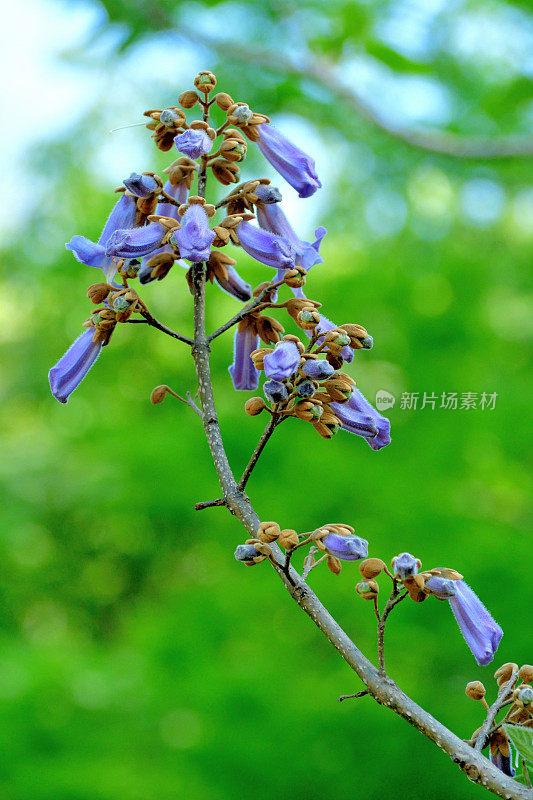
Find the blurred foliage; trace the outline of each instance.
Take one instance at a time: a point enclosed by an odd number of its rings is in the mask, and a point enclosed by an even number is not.
[[[347,800],[359,792],[370,798],[431,797],[435,800],[471,797],[478,791],[427,740],[366,698],[338,706],[337,695],[359,689],[358,681],[283,591],[266,564],[246,570],[231,557],[243,534],[235,520],[218,508],[194,514],[194,502],[218,496],[217,483],[198,421],[186,407],[170,399],[156,408],[147,403],[152,386],[165,381],[178,390],[194,389],[194,373],[185,347],[142,326],[121,326],[89,377],[65,407],[50,397],[45,373],[76,334],[89,306],[83,295],[97,274],[76,264],[62,246],[75,231],[95,239],[112,204],[116,175],[101,184],[101,131],[124,110],[170,104],[184,87],[169,73],[149,83],[134,67],[148,41],[166,58],[176,43],[159,35],[181,18],[217,21],[230,13],[235,35],[289,46],[297,34],[313,50],[341,60],[351,48],[403,75],[427,75],[455,94],[450,130],[491,133],[524,131],[530,85],[518,68],[498,71],[489,47],[467,59],[452,56],[450,30],[472,15],[521,16],[520,4],[444,4],[427,27],[428,56],[412,58],[379,31],[408,4],[389,2],[191,4],[105,1],[110,22],[123,24],[122,49],[111,65],[102,102],[58,140],[31,154],[31,166],[40,177],[40,203],[5,253],[0,330],[3,407],[0,675],[0,792],[10,800],[168,800],[186,795],[193,800],[231,800],[253,790],[257,799]],[[349,521],[371,543],[371,553],[388,559],[403,549],[414,553],[428,566],[452,565],[464,573],[506,631],[495,663],[528,661],[525,613],[531,573],[525,523],[530,486],[524,465],[531,450],[528,384],[531,324],[530,254],[533,226],[530,166],[522,160],[471,162],[427,154],[386,135],[304,81],[243,67],[228,52],[211,60],[223,89],[267,113],[306,116],[299,128],[330,166],[320,220],[330,229],[323,250],[326,263],[312,272],[307,288],[334,320],[362,322],[376,338],[373,351],[359,353],[350,370],[370,400],[379,388],[394,392],[498,392],[495,411],[391,410],[392,445],[376,454],[360,439],[343,434],[325,443],[305,424],[287,423],[267,449],[248,486],[259,515],[303,531],[329,520]],[[490,668],[477,668],[445,602],[401,606],[391,618],[387,635],[388,667],[403,688],[462,737],[480,725],[481,710],[462,693],[467,680],[480,678],[494,692]],[[219,412],[231,462],[239,473],[258,437],[264,421],[245,417],[227,374],[233,338],[227,333],[213,349],[213,372]],[[374,652],[372,608],[354,596],[357,568],[347,566],[338,578],[318,569],[311,580],[328,607],[366,653]],[[151,284],[141,294],[159,318],[190,334],[191,298],[177,268],[163,283]],[[234,313],[238,304],[213,287],[208,290],[210,329]],[[149,139],[139,127],[104,145],[113,160],[123,146]],[[265,269],[239,256],[239,267],[253,284],[265,280]],[[166,166],[169,158],[149,151],[146,142],[141,169]],[[300,201],[299,229],[310,236],[305,201]],[[252,152],[242,174],[255,175],[260,163]]]

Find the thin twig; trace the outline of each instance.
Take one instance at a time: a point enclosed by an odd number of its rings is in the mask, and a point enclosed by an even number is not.
[[[265,287],[254,300],[244,307],[229,320],[206,338],[209,343],[229,329],[240,322],[243,317],[252,312],[258,310],[258,307],[262,305],[265,298],[270,293],[284,283],[284,280],[280,280]],[[268,307],[266,304],[264,307]]]
[[[388,616],[393,608],[406,597],[408,593],[400,594],[396,579],[393,579],[393,590],[380,617],[377,607],[377,600],[375,607],[378,620],[378,666],[380,674],[386,676],[385,665],[384,640],[385,627]]]
[[[185,343],[189,345],[193,345],[193,340],[173,330],[167,326],[161,323],[146,309],[140,312],[147,324],[159,330],[169,336]]]
[[[510,678],[500,689],[496,699],[489,710],[480,732],[476,740],[475,749],[481,752],[487,743],[488,733],[494,723],[496,715],[507,699],[511,689],[518,677],[518,670],[513,670]]]
[[[242,475],[238,484],[239,489],[243,490],[264,448],[275,429],[282,419],[275,412],[270,418],[248,463]]]
[[[351,694],[343,695],[339,696],[338,701],[341,702],[347,699],[358,698],[360,698],[369,694],[369,691],[367,689]]]
[[[199,502],[195,504],[195,510],[198,511],[213,507],[224,506],[227,504],[224,498],[219,498],[215,500]]]

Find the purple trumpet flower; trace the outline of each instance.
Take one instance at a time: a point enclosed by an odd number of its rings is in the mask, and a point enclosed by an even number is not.
[[[261,228],[283,237],[293,246],[295,253],[295,264],[302,267],[308,271],[313,266],[318,263],[323,263],[323,259],[319,252],[321,242],[327,232],[326,228],[319,226],[315,231],[315,243],[310,243],[299,239],[279,205],[275,204],[257,205],[257,219]]]
[[[152,267],[147,267],[147,262],[154,256],[164,252],[173,253],[171,245],[164,245],[151,253],[144,259],[139,274],[139,279],[141,284],[146,284],[156,279],[151,277]],[[173,186],[169,180],[164,184],[164,191],[179,203],[179,205],[186,203],[188,198],[188,189],[184,180]],[[155,214],[174,219],[178,219],[178,206],[164,201],[157,204]]]
[[[101,343],[95,344],[93,340],[94,329],[87,330],[78,337],[57,363],[49,372],[49,382],[52,393],[59,402],[66,403],[70,395],[79,385],[99,356],[103,346]]]
[[[200,129],[188,129],[174,138],[174,142],[177,149],[183,154],[193,159],[196,159],[210,152],[212,145],[212,141],[206,132]]]
[[[335,414],[342,423],[342,429],[364,437],[373,450],[379,450],[390,443],[390,421],[386,418],[381,416],[376,410],[355,387],[350,398],[344,405],[334,402],[330,404]]]
[[[151,175],[132,173],[129,178],[123,181],[124,186],[134,195],[139,198],[144,199],[149,197],[159,190],[161,184]]]
[[[404,552],[393,559],[393,569],[395,576],[403,580],[405,580],[417,574],[419,570],[417,561],[414,556],[409,553]]]
[[[122,195],[115,205],[108,218],[97,243],[92,241],[81,235],[76,235],[65,245],[66,249],[72,251],[75,257],[79,262],[92,267],[102,269],[108,282],[111,281],[116,270],[115,261],[106,254],[106,247],[109,240],[117,229],[130,229],[135,226],[136,218],[136,202],[133,196]]]
[[[312,195],[322,185],[316,172],[314,160],[307,155],[268,123],[263,123],[258,126],[259,137],[257,143],[262,154],[272,165],[298,193],[300,198],[306,198]]]
[[[323,537],[322,541],[328,553],[342,560],[353,561],[368,557],[368,541],[355,535],[344,536],[339,534],[329,533]]]
[[[277,381],[282,381],[288,379],[294,373],[298,366],[300,361],[300,353],[295,343],[291,341],[281,341],[276,344],[275,348],[271,352],[264,356],[263,362],[265,375],[270,379]]]
[[[479,666],[485,665],[492,661],[503,634],[501,627],[497,624],[481,601],[469,586],[462,579],[455,582],[455,595],[449,599],[450,605],[465,640]]]
[[[259,347],[259,337],[253,328],[247,325],[242,331],[239,324],[235,333],[234,340],[234,355],[233,362],[229,370],[235,390],[250,391],[254,391],[258,387],[260,372],[256,367],[250,356],[250,354]]]
[[[182,219],[181,227],[172,233],[172,239],[180,249],[180,257],[195,263],[209,260],[211,245],[215,238],[215,234],[209,227],[207,213],[200,204],[196,203],[189,206]]]
[[[165,227],[159,223],[154,222],[142,227],[129,230],[120,229],[115,231],[110,238],[107,243],[105,252],[108,257],[114,257],[130,259],[135,258],[140,258],[154,252],[160,247],[163,237],[167,231]]]
[[[294,267],[296,254],[290,242],[284,238],[254,226],[247,222],[240,222],[235,228],[242,248],[254,259],[268,266],[283,270]]]

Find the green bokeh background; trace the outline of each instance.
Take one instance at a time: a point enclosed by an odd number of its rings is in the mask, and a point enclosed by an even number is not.
[[[506,631],[495,663],[531,661],[526,613],[531,599],[530,543],[526,534],[530,440],[531,212],[525,220],[531,165],[525,160],[464,160],[425,152],[377,130],[312,81],[246,66],[230,52],[198,51],[203,63],[182,64],[185,84],[166,73],[148,85],[134,69],[136,47],[179,48],[184,42],[160,31],[177,30],[182,16],[218,20],[233,12],[249,42],[290,50],[294,29],[313,51],[339,61],[350,49],[378,60],[390,74],[424,75],[445,85],[457,100],[448,130],[490,136],[525,133],[532,88],[522,73],[500,75],[489,58],[455,61],[437,34],[467,13],[490,13],[494,6],[474,3],[445,8],[435,20],[432,57],[422,64],[385,46],[377,33],[380,17],[400,3],[327,3],[250,5],[110,2],[104,4],[120,45],[105,67],[114,82],[86,118],[73,120],[64,136],[29,155],[44,189],[43,200],[3,254],[1,345],[3,455],[1,465],[0,793],[10,800],[226,800],[253,794],[257,799],[346,800],[350,798],[468,798],[480,793],[430,742],[367,698],[338,705],[337,695],[361,689],[357,679],[286,594],[266,564],[247,570],[233,560],[233,549],[244,537],[236,520],[218,508],[195,514],[194,502],[218,496],[217,483],[199,422],[185,406],[170,400],[155,408],[147,402],[152,386],[167,382],[180,392],[196,387],[186,347],[142,326],[121,326],[89,377],[65,407],[50,397],[45,373],[76,334],[89,309],[84,292],[96,273],[75,263],[62,245],[76,231],[95,239],[112,204],[115,181],[96,178],[90,164],[114,119],[136,119],[144,108],[171,105],[200,65],[215,68],[221,89],[271,115],[290,115],[327,150],[333,166],[320,219],[331,230],[323,245],[325,264],[313,270],[306,288],[334,320],[362,322],[376,339],[373,351],[358,353],[349,370],[370,400],[380,388],[393,392],[498,392],[495,410],[401,410],[399,399],[390,412],[393,444],[376,454],[358,437],[341,434],[327,443],[303,423],[286,424],[270,443],[247,488],[260,516],[303,531],[328,521],[347,521],[370,542],[371,554],[386,559],[407,549],[429,566],[451,565],[463,572]],[[446,602],[401,605],[388,624],[387,657],[390,673],[408,693],[461,736],[480,725],[481,709],[463,696],[466,681],[481,678],[494,694],[493,667],[478,668],[462,639]],[[265,420],[246,417],[227,373],[233,338],[227,333],[213,348],[213,374],[222,429],[235,473],[243,469]],[[357,566],[347,565],[339,577],[319,569],[311,582],[333,614],[366,653],[375,651],[375,626],[371,607],[356,597]],[[141,295],[159,318],[190,334],[191,298],[177,269],[164,281],[144,288]],[[505,197],[500,214],[486,224],[464,212],[464,186],[486,180]],[[208,327],[214,328],[237,310],[237,301],[208,288]],[[171,159],[150,149],[147,132],[139,128],[123,133],[128,142],[144,142],[146,161],[130,170],[162,169]],[[265,269],[239,254],[239,268],[252,284],[266,279]],[[391,207],[406,211],[402,225],[383,231]],[[242,176],[266,174],[252,152]],[[302,200],[298,229],[309,238],[312,227]],[[497,13],[527,13],[527,5],[498,3]],[[367,205],[381,196],[377,223]]]

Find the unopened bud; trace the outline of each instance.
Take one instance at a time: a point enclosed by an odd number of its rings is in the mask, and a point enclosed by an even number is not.
[[[242,544],[237,546],[234,555],[235,559],[249,565],[254,564],[263,559],[260,553],[253,544]]]
[[[419,562],[412,554],[405,552],[399,555],[392,560],[392,568],[395,575],[397,577],[401,580],[405,580],[412,577],[418,573],[419,567]]]
[[[518,664],[511,662],[507,662],[500,667],[494,674],[497,681],[499,687],[506,683],[510,680],[513,673],[514,672],[518,673]]]
[[[528,684],[533,682],[533,665],[526,664],[521,666],[518,674],[520,679],[525,683]]]
[[[160,114],[159,121],[167,127],[172,127],[176,125],[180,120],[181,122],[181,117],[175,109],[171,108],[167,108],[162,110]]]
[[[283,529],[280,534],[278,540],[278,544],[285,549],[292,549],[297,546],[299,542],[299,538],[297,532],[292,529]]]
[[[316,386],[312,381],[307,379],[299,382],[295,387],[295,391],[298,396],[302,398],[311,398],[316,392]]]
[[[529,710],[533,709],[533,687],[527,684],[523,684],[515,690],[513,694],[513,698],[516,704],[520,707],[525,708]]]
[[[132,305],[132,301],[128,300],[124,295],[120,295],[114,299],[112,305],[115,310],[119,312],[127,311]]]
[[[298,314],[296,320],[297,324],[304,330],[313,329],[318,325],[320,321],[320,317],[319,312],[315,309],[302,309]]]
[[[265,522],[261,522],[258,531],[257,536],[261,541],[266,543],[270,543],[276,540],[280,536],[281,532],[279,524],[273,521],[269,521]]]
[[[184,108],[191,109],[198,101],[198,97],[197,93],[193,90],[187,90],[180,94],[178,100],[179,104]]]
[[[336,575],[340,574],[342,568],[342,564],[340,560],[336,557],[332,555],[328,555],[327,560],[327,564],[328,568],[332,573]]]
[[[228,111],[226,110],[235,103],[229,94],[222,92],[218,92],[215,98],[216,103],[221,110]]]
[[[471,681],[466,685],[465,690],[465,694],[470,698],[477,701],[482,700],[485,696],[486,690],[483,684],[479,681]]]
[[[276,404],[284,401],[288,396],[288,390],[284,383],[274,380],[270,380],[264,383],[263,390],[265,395],[271,403]]]
[[[266,407],[266,405],[263,399],[259,397],[254,397],[245,402],[245,412],[251,416],[255,416],[261,413]]]
[[[200,71],[194,80],[194,85],[204,93],[209,93],[215,86],[217,82],[215,76],[212,72],[208,71]]]
[[[165,398],[169,388],[167,385],[162,385],[155,387],[152,391],[150,398],[152,404],[158,404],[162,402]]]
[[[87,296],[93,303],[98,304],[104,301],[112,290],[112,288],[109,284],[105,283],[96,283],[88,287],[87,292]]]
[[[380,558],[367,558],[359,564],[359,570],[364,578],[369,579],[374,578],[382,572],[386,567],[385,563]]]
[[[356,591],[363,599],[367,600],[371,600],[377,597],[379,592],[379,587],[378,583],[374,580],[367,580],[359,582],[356,586]]]

